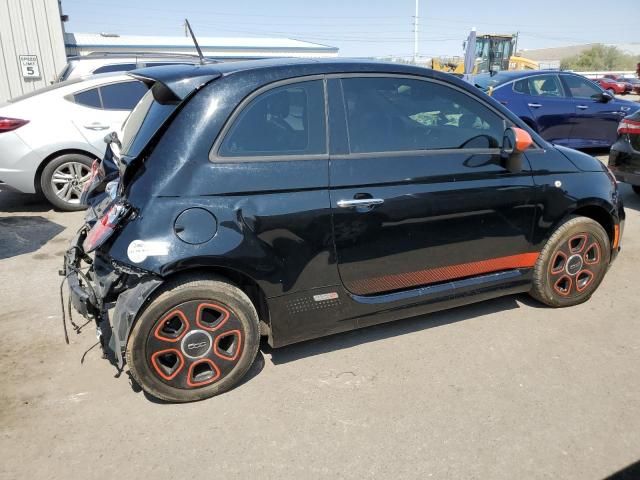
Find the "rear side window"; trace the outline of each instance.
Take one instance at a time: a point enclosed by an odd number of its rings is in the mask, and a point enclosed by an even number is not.
[[[104,109],[123,110],[132,110],[147,91],[147,87],[142,83],[138,81],[130,81],[106,85],[100,88],[103,106]]]
[[[92,108],[115,110],[132,110],[144,95],[147,91],[147,87],[141,82],[133,80],[132,81],[120,82],[97,87],[66,96],[65,98],[81,105]]]
[[[138,156],[143,150],[160,128],[167,120],[176,107],[179,102],[178,98],[172,98],[172,93],[160,83],[156,83],[142,98],[130,114],[123,125],[122,144],[121,154],[133,158]]]
[[[137,65],[134,63],[125,63],[123,64],[118,64],[106,65],[98,68],[93,71],[93,75],[94,74],[113,72],[119,72],[133,70],[137,68]]]
[[[73,97],[74,102],[81,105],[93,108],[100,108],[102,107],[98,88],[93,88],[85,91],[74,94]]]
[[[506,123],[499,115],[476,99],[458,90],[438,83],[402,78],[349,78],[342,81],[347,118],[350,149],[351,153],[473,148],[496,148],[500,146]]]
[[[326,154],[326,135],[323,81],[313,80],[273,88],[259,95],[249,102],[236,118],[223,140],[218,153],[219,157],[274,156],[292,156]]]
[[[519,81],[514,82],[513,86],[513,90],[518,93],[526,94],[530,94],[528,82],[527,78]]]
[[[554,97],[563,97],[564,95],[559,79],[556,75],[541,75],[539,76],[535,76],[528,79],[530,94],[535,96]]]

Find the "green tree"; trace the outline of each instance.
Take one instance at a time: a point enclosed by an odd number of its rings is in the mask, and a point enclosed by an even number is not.
[[[632,70],[636,69],[636,65],[640,60],[640,56],[629,55],[623,52],[616,47],[598,44],[574,56],[565,58],[561,62],[561,69],[565,70],[586,71]]]

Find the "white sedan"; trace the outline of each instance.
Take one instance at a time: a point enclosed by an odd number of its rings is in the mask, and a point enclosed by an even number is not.
[[[14,99],[0,107],[0,181],[13,189],[26,193],[42,193],[52,205],[62,210],[79,210],[84,208],[80,201],[83,185],[90,178],[92,162],[103,157],[106,146],[104,138],[107,133],[118,130],[130,112],[148,89],[145,85],[124,74],[105,74],[57,84]]]

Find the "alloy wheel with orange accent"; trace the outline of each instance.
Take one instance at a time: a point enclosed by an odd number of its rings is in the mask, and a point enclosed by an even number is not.
[[[534,269],[532,296],[550,306],[559,307],[575,305],[584,302],[592,295],[603,279],[608,267],[611,251],[609,236],[601,225],[592,219],[584,217],[572,217],[560,226],[551,237],[542,251]]]
[[[244,375],[251,365],[257,352],[259,341],[258,317],[254,306],[244,292],[226,281],[206,279],[193,279],[171,285],[158,295],[142,313],[132,329],[127,348],[127,362],[134,377],[145,391],[161,399],[178,402],[192,401],[210,397],[233,387]]]

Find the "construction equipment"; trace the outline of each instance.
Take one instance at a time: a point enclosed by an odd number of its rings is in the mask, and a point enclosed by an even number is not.
[[[463,46],[465,51],[469,48],[474,48],[475,42],[475,65],[472,72],[464,72],[464,57],[457,56],[451,57],[440,57],[432,59],[432,69],[456,74],[496,72],[503,70],[520,70],[539,69],[538,63],[526,58],[514,55],[516,51],[518,34],[477,34],[474,42],[465,42]]]

